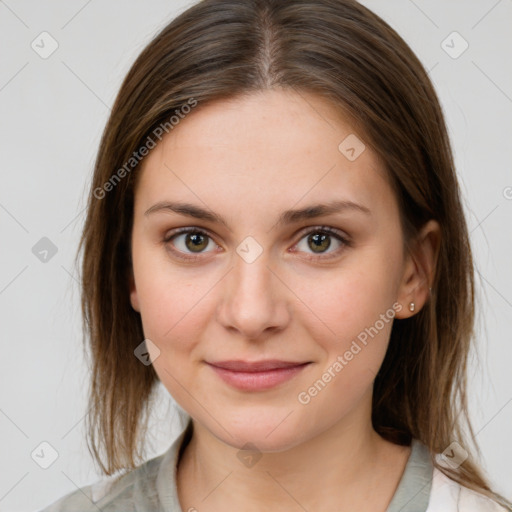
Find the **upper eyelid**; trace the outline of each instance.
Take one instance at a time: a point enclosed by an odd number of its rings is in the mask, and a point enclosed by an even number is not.
[[[299,233],[307,234],[311,232],[320,231],[324,231],[331,235],[337,235],[343,238],[349,238],[349,235],[340,229],[325,225],[316,225],[314,226],[308,226],[301,229]]]
[[[314,225],[312,226],[305,226],[299,230],[295,236],[300,236],[299,240],[295,243],[298,243],[302,238],[310,233],[326,231],[330,236],[334,236],[344,242],[348,242],[350,239],[349,235],[342,230],[330,226],[322,225]],[[186,227],[177,228],[169,235],[164,235],[164,240],[167,242],[178,235],[196,232],[206,235],[219,246],[214,235],[207,229],[196,226],[184,226]]]
[[[199,233],[207,235],[209,237],[216,243],[216,237],[207,229],[194,226],[187,226],[185,227],[179,227],[169,231],[172,233],[168,234],[166,233],[164,236],[164,241],[169,241],[173,238],[179,235],[190,233]]]
[[[216,235],[213,235],[209,229],[197,226],[184,226],[167,231],[172,231],[172,236],[179,234],[196,231],[202,233],[206,234],[214,239]],[[298,233],[313,231],[320,231],[324,230],[336,233],[343,234],[348,237],[348,234],[345,234],[344,230],[326,225],[314,225],[310,226],[305,226],[299,229]]]

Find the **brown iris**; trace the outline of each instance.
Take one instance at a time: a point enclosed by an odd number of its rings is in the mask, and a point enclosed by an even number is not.
[[[308,236],[308,244],[311,249],[315,252],[323,252],[329,248],[331,243],[330,240],[330,235],[321,233],[316,233]]]
[[[208,238],[206,235],[199,233],[187,233],[186,238],[185,245],[186,243],[187,248],[193,252],[200,252],[205,249],[208,245]]]

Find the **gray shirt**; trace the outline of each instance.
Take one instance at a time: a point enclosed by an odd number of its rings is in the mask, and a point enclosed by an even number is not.
[[[192,431],[190,422],[165,453],[146,462],[137,468],[119,477],[107,479],[77,490],[67,495],[40,512],[188,512],[181,509],[178,499],[176,480],[177,472],[177,463],[182,450],[189,441]],[[398,487],[386,512],[426,512],[432,483],[433,468],[428,450],[424,445],[414,439],[411,446],[411,453]]]

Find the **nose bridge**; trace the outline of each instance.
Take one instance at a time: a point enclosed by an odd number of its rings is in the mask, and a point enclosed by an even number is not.
[[[246,246],[243,241],[237,249],[237,254],[233,254],[233,270],[228,274],[218,314],[219,321],[227,328],[234,328],[239,331],[241,335],[247,338],[256,338],[265,330],[271,328],[282,328],[288,319],[286,307],[286,300],[283,290],[279,289],[279,280],[274,276],[270,266],[269,253],[262,248],[258,251],[253,242],[248,241]]]
[[[266,301],[270,298],[272,285],[272,273],[269,267],[270,261],[268,251],[261,251],[263,252],[252,260],[253,256],[246,258],[240,255],[241,250],[239,246],[238,255],[235,259],[234,277],[237,293],[243,295],[246,293],[253,294],[261,299]]]

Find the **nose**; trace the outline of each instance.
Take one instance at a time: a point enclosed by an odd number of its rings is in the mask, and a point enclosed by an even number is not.
[[[221,291],[222,296],[217,309],[217,320],[227,329],[236,332],[245,339],[255,340],[263,337],[272,332],[277,332],[284,329],[289,322],[291,317],[289,309],[288,295],[290,293],[279,277],[275,269],[270,268],[264,251],[257,260],[249,263],[235,253],[234,258],[234,266],[224,280],[224,285]]]

